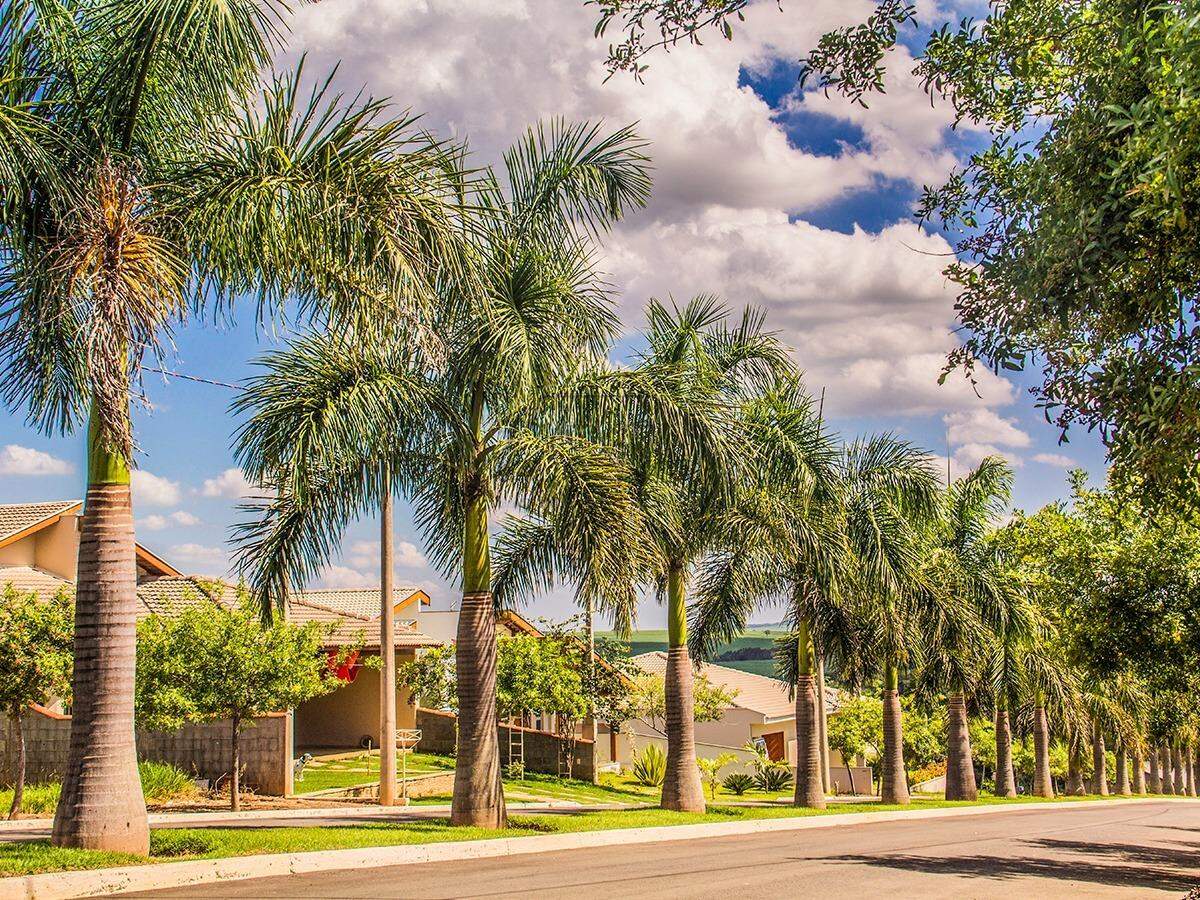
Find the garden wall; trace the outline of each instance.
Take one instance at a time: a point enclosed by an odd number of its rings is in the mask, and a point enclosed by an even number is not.
[[[171,763],[197,777],[214,780],[228,776],[231,766],[228,721],[202,725],[188,725],[174,733],[137,732],[138,758]],[[259,718],[243,729],[240,743],[246,784],[260,794],[282,796],[291,793],[290,720],[288,714],[278,713]],[[27,759],[27,781],[32,782],[60,779],[66,768],[69,745],[70,717],[35,706],[23,717]],[[16,752],[10,725],[0,730],[0,783],[11,783],[15,776]]]
[[[557,735],[549,732],[512,725],[511,729],[522,733],[524,744],[524,763],[527,771],[555,775],[560,774],[560,753],[565,752],[564,741]],[[455,751],[455,716],[450,713],[422,708],[417,708],[417,726],[422,732],[421,742],[417,748],[420,752],[453,755]],[[574,742],[572,765],[572,777],[593,782],[596,776],[595,744],[592,740],[579,739]],[[506,766],[509,761],[509,738],[510,726],[501,723],[498,727],[501,763]]]

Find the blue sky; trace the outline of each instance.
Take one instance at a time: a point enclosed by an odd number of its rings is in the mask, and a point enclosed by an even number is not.
[[[1102,478],[1104,454],[1094,436],[1075,432],[1064,447],[1027,392],[1037,374],[983,379],[981,400],[955,376],[944,389],[935,384],[941,361],[952,346],[952,292],[939,274],[946,246],[938,234],[919,229],[910,214],[921,185],[934,182],[981,136],[949,130],[946,110],[933,109],[897,59],[895,87],[866,110],[797,90],[795,62],[820,31],[867,9],[866,3],[821,2],[754,8],[733,44],[721,41],[654,59],[645,84],[603,80],[603,46],[591,38],[591,13],[563,0],[436,0],[419,6],[376,0],[342,0],[300,10],[284,66],[304,50],[313,73],[342,60],[338,79],[425,114],[424,126],[471,143],[477,162],[491,162],[531,122],[554,115],[638,123],[655,161],[656,196],[647,210],[622,225],[606,242],[604,261],[627,332],[614,351],[619,358],[635,347],[646,297],[716,291],[733,304],[759,304],[806,371],[814,393],[826,386],[829,423],[846,435],[891,430],[945,457],[948,437],[956,473],[987,452],[1002,452],[1016,465],[1015,504],[1029,509],[1064,495],[1066,467],[1077,464]],[[228,562],[227,539],[244,486],[231,455],[230,389],[146,374],[147,408],[136,413],[140,473],[134,490],[140,541],[186,571],[221,575]],[[25,426],[23,414],[0,411],[0,502],[78,497],[83,492],[83,440],[41,435]],[[190,322],[177,328],[169,368],[204,378],[236,383],[252,371],[251,360],[279,339],[255,329],[250,309],[236,323]],[[331,587],[374,583],[375,523],[363,521],[347,530],[344,556],[322,581]],[[403,504],[397,522],[400,579],[427,586],[439,607],[451,604],[455,588],[427,566]],[[571,598],[558,593],[531,601],[532,614],[563,618],[571,612]],[[643,625],[661,625],[663,612],[649,601],[640,612]]]

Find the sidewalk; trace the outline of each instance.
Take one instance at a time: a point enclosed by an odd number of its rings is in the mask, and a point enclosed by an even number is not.
[[[261,828],[355,825],[371,822],[405,822],[448,817],[450,811],[449,804],[387,807],[362,805],[352,807],[273,810],[177,812],[149,814],[150,826],[161,828],[234,827],[243,826]],[[565,801],[547,801],[534,803],[511,802],[506,804],[510,811],[547,815],[637,808],[650,804],[578,804]],[[0,842],[35,840],[50,837],[52,818],[0,821]]]

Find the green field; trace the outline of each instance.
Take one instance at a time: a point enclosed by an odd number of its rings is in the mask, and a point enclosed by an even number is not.
[[[731,650],[747,648],[760,648],[770,652],[775,639],[785,634],[786,630],[781,626],[764,626],[746,630],[741,637],[730,643],[721,645],[716,656]],[[665,629],[659,630],[642,630],[634,631],[628,643],[632,656],[657,650],[665,650],[667,646],[667,633]],[[770,658],[758,660],[714,660],[721,665],[740,670],[766,676],[774,676],[774,662]],[[615,635],[610,632],[602,633],[604,637],[615,639]]]

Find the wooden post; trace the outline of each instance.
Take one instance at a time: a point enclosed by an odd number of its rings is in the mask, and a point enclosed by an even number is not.
[[[381,474],[382,480],[380,500],[381,540],[381,594],[380,644],[381,666],[379,678],[380,694],[380,805],[394,806],[397,801],[396,732],[395,618],[393,588],[393,557],[394,547],[392,505],[389,473],[386,464]]]

